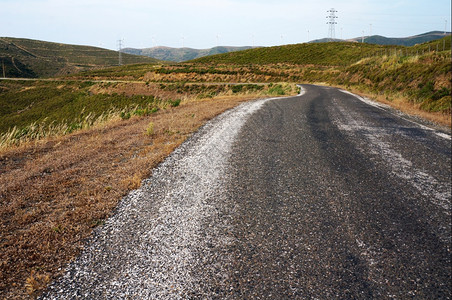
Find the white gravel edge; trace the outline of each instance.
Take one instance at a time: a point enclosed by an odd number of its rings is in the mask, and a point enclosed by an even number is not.
[[[206,237],[204,221],[214,215],[217,208],[211,205],[211,200],[224,194],[221,180],[233,142],[249,116],[258,110],[267,102],[278,98],[271,98],[244,103],[224,113],[207,123],[196,133],[171,154],[167,159],[154,170],[152,177],[144,181],[142,187],[132,192],[121,201],[114,216],[108,219],[105,225],[97,229],[81,255],[69,265],[65,273],[60,279],[53,283],[41,299],[78,299],[82,298],[111,299],[137,298],[180,299],[185,298],[194,291],[202,291],[203,278],[195,278],[192,271],[194,266],[199,266],[199,252],[206,248],[209,242],[221,247],[221,243],[228,243],[228,237],[215,236],[215,230],[208,230],[210,235]]]

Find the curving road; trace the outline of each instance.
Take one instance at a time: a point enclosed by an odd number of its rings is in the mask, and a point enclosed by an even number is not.
[[[66,274],[52,285],[43,298],[51,299],[98,298],[102,299],[147,298],[180,299],[190,298],[271,299],[289,298],[310,299],[388,299],[392,298],[447,299],[451,298],[451,143],[450,136],[416,123],[390,109],[334,88],[304,85],[302,95],[290,98],[262,100],[245,104],[220,116],[206,125],[162,164],[140,189],[124,198],[116,214],[102,227],[97,230],[83,254],[69,266]]]

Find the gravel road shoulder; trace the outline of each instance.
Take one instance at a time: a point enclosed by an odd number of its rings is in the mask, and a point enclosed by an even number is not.
[[[144,182],[141,188],[131,193],[121,201],[114,216],[95,232],[82,255],[70,264],[64,276],[50,286],[41,299],[94,298],[100,299],[137,298],[184,298],[190,295],[205,296],[213,291],[206,290],[205,285],[209,276],[221,279],[223,273],[221,261],[227,257],[217,257],[208,249],[221,248],[232,239],[217,231],[228,232],[228,208],[222,207],[223,194],[221,180],[232,142],[248,116],[259,108],[271,98],[245,103],[221,115],[208,123],[178,149],[153,172],[153,176]],[[195,270],[203,270],[202,275]]]

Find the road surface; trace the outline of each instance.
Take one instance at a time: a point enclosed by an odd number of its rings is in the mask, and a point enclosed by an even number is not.
[[[390,109],[334,88],[303,85],[301,96],[250,102],[229,111],[207,124],[155,170],[153,176],[139,189],[123,199],[115,215],[96,231],[82,255],[68,267],[67,273],[53,284],[42,298],[46,299],[99,298],[103,299],[146,298],[177,299],[195,298],[264,299],[388,299],[392,298],[447,299],[451,297],[451,208],[451,136],[416,123]]]

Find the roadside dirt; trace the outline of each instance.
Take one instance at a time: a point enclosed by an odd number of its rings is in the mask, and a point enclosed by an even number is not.
[[[251,95],[246,98],[228,97],[183,103],[180,107],[169,109],[150,116],[115,122],[101,128],[94,129],[0,153],[0,298],[16,299],[33,298],[40,294],[50,281],[62,272],[66,264],[77,256],[94,227],[102,224],[107,217],[111,215],[120,199],[130,191],[140,186],[142,180],[150,175],[153,168],[205,122],[224,111],[237,105],[242,102],[256,97]]]

